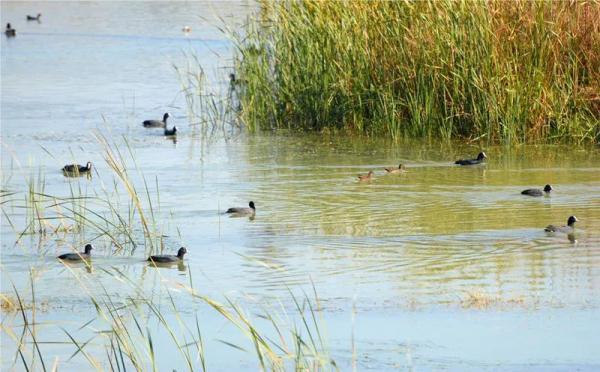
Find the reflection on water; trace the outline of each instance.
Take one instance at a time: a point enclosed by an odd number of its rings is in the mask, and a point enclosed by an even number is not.
[[[198,137],[187,123],[185,103],[169,62],[181,62],[181,50],[196,49],[209,66],[216,66],[210,52],[227,55],[230,43],[182,14],[199,14],[206,3],[176,3],[142,3],[139,8],[128,3],[72,3],[68,11],[52,3],[39,4],[44,20],[39,29],[26,29],[12,41],[2,40],[2,189],[21,193],[3,198],[2,241],[2,292],[10,292],[10,282],[25,290],[32,270],[36,273],[36,295],[50,307],[44,320],[53,321],[74,316],[77,328],[91,318],[90,293],[104,293],[116,302],[142,294],[161,300],[166,284],[175,303],[192,323],[199,306],[177,286],[190,281],[204,293],[217,298],[225,294],[253,309],[268,301],[281,300],[284,307],[292,307],[288,290],[309,291],[314,283],[328,320],[333,352],[350,368],[349,336],[352,308],[358,312],[356,342],[360,355],[359,366],[386,369],[416,365],[473,369],[512,361],[517,365],[595,365],[600,359],[584,345],[598,345],[597,317],[600,300],[600,158],[599,149],[556,146],[485,147],[488,164],[474,167],[454,166],[455,159],[475,157],[481,147],[409,141],[394,144],[386,140],[278,133],[213,140]],[[182,245],[189,246],[185,261],[175,265],[148,265],[145,245],[121,249],[90,227],[75,233],[65,227],[57,234],[19,236],[29,213],[23,208],[29,176],[43,172],[45,194],[69,198],[73,193],[91,198],[85,205],[96,212],[112,212],[92,198],[109,198],[129,216],[136,214],[129,201],[111,191],[120,185],[105,162],[103,150],[92,132],[95,128],[117,141],[124,135],[148,184],[144,185],[134,169],[128,170],[141,188],[148,189],[165,235],[161,253],[172,254]],[[522,299],[518,306],[474,314],[462,307],[464,295],[476,291],[509,304],[511,299]],[[96,247],[91,265],[65,266],[53,259],[60,252],[93,240]],[[141,121],[169,107],[175,124],[183,130],[171,139],[142,127]],[[59,169],[64,164],[89,160],[94,164],[94,178],[65,179]],[[573,235],[544,233],[547,224],[563,223],[570,214],[580,220]],[[256,216],[235,219],[222,213],[230,206],[244,205],[251,199],[257,202]],[[239,368],[241,359],[229,358],[230,349],[216,348],[217,369]],[[533,198],[521,195],[521,190],[550,183],[556,189],[549,197]],[[2,20],[25,12],[23,5],[2,2]],[[228,70],[214,68],[214,84],[229,85]],[[14,343],[3,337],[3,362],[13,360]],[[164,36],[146,22],[155,18],[168,23]],[[115,24],[106,20],[115,14],[130,15],[135,21]],[[405,174],[386,174],[384,168],[401,163],[407,167]],[[498,348],[498,354],[491,353],[477,340],[481,334]],[[549,347],[526,356],[522,351],[539,342]],[[374,171],[371,182],[358,182],[356,176]],[[413,352],[414,363],[394,359],[400,349],[402,358]],[[242,18],[248,7],[241,3],[232,18]],[[232,6],[212,5],[230,17]],[[191,23],[192,33],[184,38],[180,28]],[[55,216],[56,205],[43,211],[45,217]],[[87,292],[74,285],[74,275],[79,277]],[[528,333],[521,339],[522,326],[527,321]],[[51,12],[70,15],[59,21]],[[482,331],[489,320],[498,325]],[[67,358],[74,351],[56,351]],[[580,340],[570,344],[550,340]],[[220,320],[208,319],[209,329]],[[220,338],[216,328],[209,338]],[[457,337],[464,334],[465,347]]]

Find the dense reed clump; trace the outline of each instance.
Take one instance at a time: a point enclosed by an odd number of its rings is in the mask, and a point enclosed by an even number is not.
[[[239,87],[242,119],[250,129],[291,128],[305,130],[335,129],[371,135],[476,139],[505,143],[573,141],[584,142],[600,140],[600,2],[458,1],[358,1],[332,2],[308,0],[300,2],[264,2],[257,17],[249,21],[244,34],[238,37],[236,67],[241,83]]]

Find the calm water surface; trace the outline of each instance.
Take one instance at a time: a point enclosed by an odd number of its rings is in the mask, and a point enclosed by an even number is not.
[[[222,301],[225,295],[253,313],[265,307],[280,307],[294,315],[290,291],[301,297],[316,288],[323,311],[323,324],[331,355],[343,370],[356,369],[545,370],[600,369],[600,150],[559,146],[487,147],[488,165],[469,168],[452,166],[455,158],[476,155],[478,146],[341,138],[286,133],[203,138],[188,118],[185,98],[173,66],[185,66],[194,52],[207,71],[212,90],[226,87],[231,65],[231,42],[213,27],[223,21],[235,29],[254,8],[248,3],[93,3],[2,3],[2,25],[10,21],[19,33],[15,39],[2,38],[2,189],[18,193],[3,198],[1,254],[2,294],[11,294],[13,282],[25,297],[30,296],[30,276],[34,274],[36,301],[45,305],[35,316],[43,325],[37,331],[47,363],[56,362],[65,369],[90,366],[81,354],[69,360],[75,347],[51,342],[68,341],[60,326],[85,340],[95,334],[90,328],[78,329],[97,315],[89,296],[105,290],[117,302],[138,294],[128,282],[115,280],[114,269],[125,274],[155,303],[166,303],[168,287],[184,322],[194,327],[198,315],[207,347],[207,365],[214,370],[257,369],[255,355],[227,347],[221,340],[251,347],[216,314],[178,288],[191,282],[198,291]],[[166,253],[185,245],[189,253],[184,268],[155,269],[142,262],[151,248],[143,243],[135,248],[119,249],[91,228],[80,233],[30,234],[18,238],[28,221],[25,205],[28,179],[43,180],[45,194],[63,197],[78,195],[113,199],[127,216],[127,193],[112,191],[121,187],[105,160],[106,153],[96,137],[99,132],[123,148],[126,137],[138,167],[128,154],[131,178],[143,189],[142,176],[147,179]],[[15,313],[2,313],[2,370],[22,369],[9,328],[18,334],[23,320]],[[93,269],[63,266],[53,257],[93,239],[96,248]],[[167,110],[181,131],[176,144],[140,126],[143,119],[159,118]],[[59,170],[65,163],[93,161],[96,170],[92,179],[65,179]],[[564,224],[570,214],[580,219],[575,238],[543,233],[547,223]],[[250,199],[257,203],[256,219],[230,218],[220,213],[231,205],[245,206]],[[160,354],[157,361],[159,369],[188,369],[182,356]],[[556,190],[550,197],[532,198],[519,195],[522,188],[542,187],[549,182]],[[172,350],[169,336],[152,320],[155,345]],[[383,169],[401,162],[409,168],[404,175],[385,175]],[[355,176],[375,169],[375,180],[359,184]],[[87,347],[100,360],[105,350],[99,341]],[[25,14],[43,13],[42,23],[25,22]],[[106,206],[90,201],[89,206],[104,214]],[[56,216],[56,207],[46,207],[45,217]],[[193,27],[189,36],[180,32],[184,24]],[[489,301],[482,307],[474,300],[481,297]]]

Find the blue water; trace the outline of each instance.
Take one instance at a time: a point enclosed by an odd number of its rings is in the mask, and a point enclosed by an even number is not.
[[[465,169],[452,166],[453,159],[478,152],[478,147],[437,144],[276,133],[202,136],[188,107],[176,69],[198,72],[192,56],[198,57],[206,75],[206,93],[227,91],[234,45],[216,26],[237,30],[257,5],[244,2],[43,2],[1,2],[2,24],[12,22],[18,37],[1,39],[1,83],[2,189],[18,193],[3,204],[1,251],[1,293],[11,295],[13,282],[26,299],[31,297],[29,281],[33,271],[37,301],[41,304],[35,319],[46,324],[37,329],[47,366],[57,357],[60,369],[90,368],[82,354],[70,359],[74,345],[51,343],[67,341],[62,326],[81,340],[96,337],[87,350],[101,361],[106,353],[98,332],[108,326],[97,318],[90,296],[106,292],[118,304],[143,294],[166,311],[169,323],[178,324],[166,295],[172,295],[183,323],[193,328],[198,315],[206,345],[209,370],[246,370],[259,368],[251,342],[213,310],[185,291],[191,281],[195,290],[225,303],[225,296],[240,304],[265,333],[277,340],[277,333],[259,316],[265,307],[282,316],[288,326],[302,325],[290,295],[313,298],[313,284],[322,309],[321,329],[331,356],[342,370],[599,370],[600,301],[600,153],[598,149],[549,146],[527,146],[510,149],[492,146],[485,149],[490,159],[487,166]],[[154,269],[143,262],[148,252],[135,215],[137,246],[122,249],[90,227],[81,233],[19,234],[28,221],[25,206],[28,181],[43,179],[44,194],[65,197],[75,194],[112,200],[126,216],[130,198],[106,162],[107,152],[98,139],[102,136],[122,149],[130,176],[140,191],[146,178],[167,254],[184,244],[189,251],[184,268]],[[151,316],[147,326],[160,353],[156,361],[160,370],[188,368],[165,329]],[[82,246],[92,239],[95,246],[93,268],[66,267],[55,260],[56,255]],[[160,119],[166,110],[180,130],[176,143],[165,139],[160,131],[141,128],[143,119]],[[581,220],[576,242],[542,232],[547,223],[564,223],[571,213]],[[65,179],[59,170],[65,163],[93,161],[95,171],[92,179]],[[231,219],[219,213],[231,206],[245,206],[250,199],[257,203],[257,219]],[[17,342],[2,332],[2,370],[9,369],[15,360]],[[541,186],[550,181],[557,191],[549,198],[522,198],[520,189]],[[2,313],[2,326],[20,333],[20,313]],[[402,161],[409,167],[406,176],[385,176],[382,169]],[[356,174],[376,171],[376,180],[367,184],[356,183]],[[107,205],[91,199],[87,204],[94,212],[105,213]],[[25,14],[42,13],[41,23],[25,21]],[[48,201],[43,215],[57,216],[57,209]],[[223,341],[242,346],[247,352],[228,347]],[[117,272],[133,282],[114,280]],[[125,138],[138,166],[125,149]],[[181,31],[186,25],[193,29],[188,35]],[[475,303],[478,295],[489,303]],[[47,220],[55,228],[58,220]]]

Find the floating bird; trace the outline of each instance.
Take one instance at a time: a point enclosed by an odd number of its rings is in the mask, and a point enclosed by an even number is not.
[[[161,120],[146,120],[143,122],[143,126],[147,128],[166,128],[167,119],[171,116],[168,112],[163,115],[163,119]]]
[[[548,225],[544,230],[547,232],[558,232],[570,234],[574,232],[575,224],[579,220],[574,216],[570,216],[567,221],[567,226],[562,226]]]
[[[178,250],[177,255],[153,255],[148,258],[147,261],[151,262],[160,263],[166,263],[179,262],[183,260],[184,256],[187,252],[186,247],[182,247]]]
[[[78,261],[87,260],[91,258],[91,251],[94,247],[90,244],[86,244],[84,250],[84,252],[74,253],[66,253],[61,255],[57,257],[59,260],[74,261]]]
[[[482,163],[487,157],[485,153],[484,152],[480,152],[477,157],[476,159],[462,159],[455,161],[455,164],[462,165],[474,165]]]
[[[544,195],[544,192],[547,196],[552,191],[553,191],[552,185],[546,184],[543,190],[537,189],[527,189],[522,191],[521,194],[530,196],[539,197]]]
[[[383,168],[385,169],[387,173],[393,174],[402,173],[406,171],[406,169],[404,165],[403,164],[399,164],[398,168],[391,167],[389,168]]]
[[[88,161],[85,167],[78,164],[74,164],[66,165],[62,168],[62,170],[65,175],[72,176],[76,176],[80,175],[91,174],[92,167],[92,163]]]
[[[177,133],[177,127],[175,126],[174,125],[172,129],[168,129],[165,127],[164,131],[164,135],[167,136],[175,136]]]
[[[367,175],[358,175],[358,180],[361,181],[371,181],[369,180],[373,179],[373,175],[374,175],[373,171],[369,171]]]
[[[16,30],[12,28],[10,23],[7,23],[6,27],[5,34],[7,37],[12,37],[16,36]]]
[[[192,30],[190,26],[184,26],[182,29],[183,32],[186,33],[190,33]]]
[[[38,13],[37,16],[35,16],[27,15],[26,18],[27,21],[40,21],[41,13]]]
[[[230,208],[225,212],[229,214],[244,215],[254,215],[256,211],[255,205],[253,201],[249,201],[249,207],[234,207]]]

